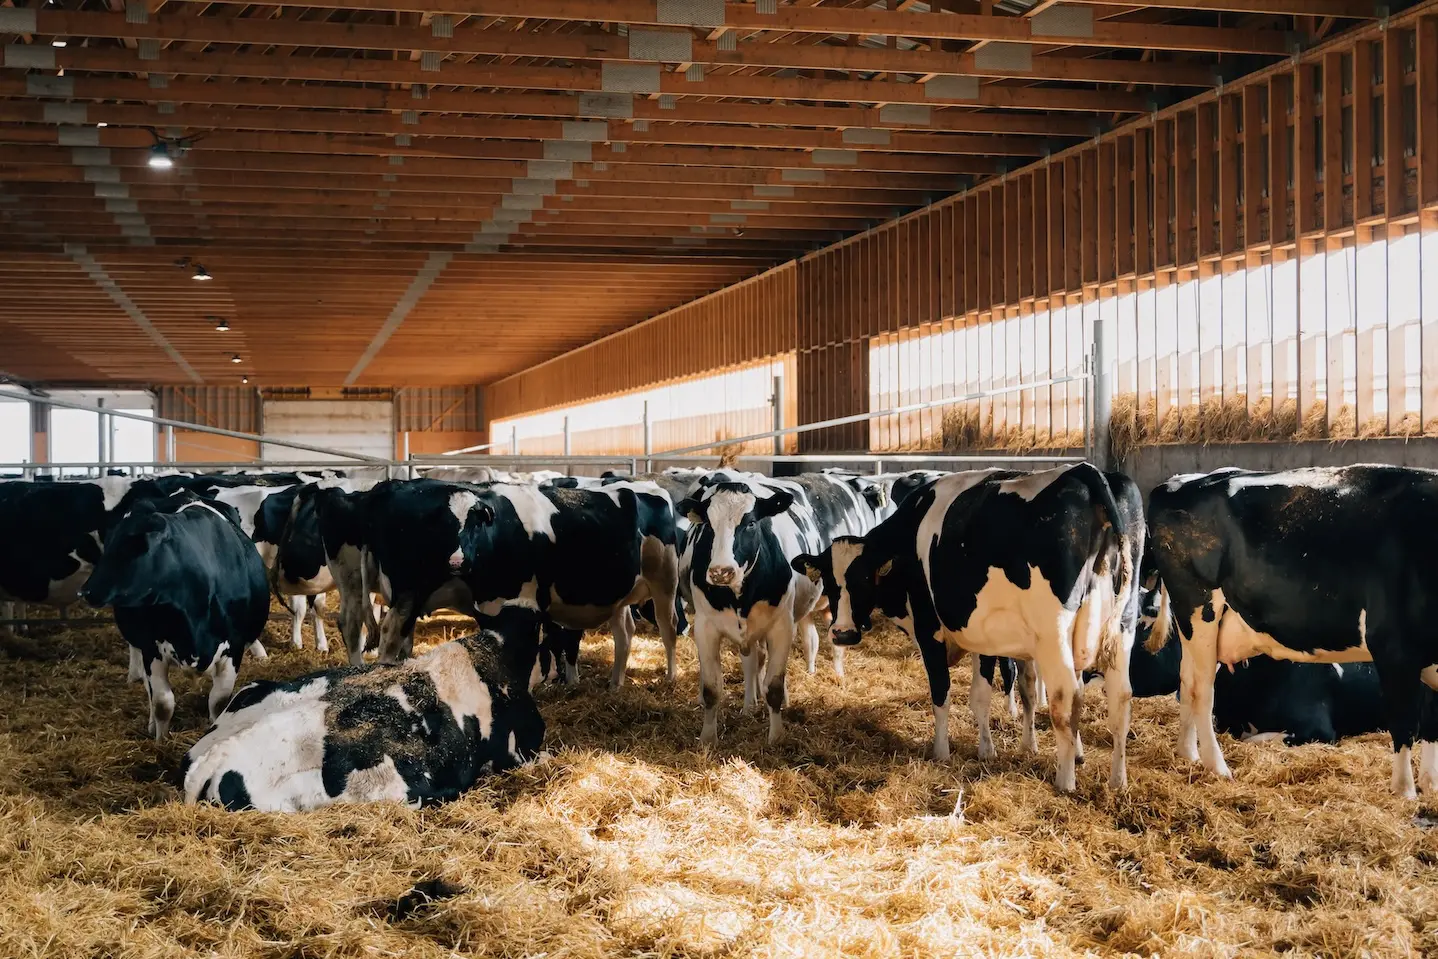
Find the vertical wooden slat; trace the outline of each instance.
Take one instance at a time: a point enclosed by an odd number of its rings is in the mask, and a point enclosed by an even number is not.
[[[1033,281],[1033,292],[1036,297],[1045,297],[1051,288],[1049,272],[1049,219],[1050,215],[1049,168],[1044,166],[1035,169],[1031,177],[1032,191],[1032,243],[1034,276]]]
[[[1243,97],[1229,94],[1221,96],[1218,101],[1219,121],[1218,158],[1219,164],[1217,200],[1219,224],[1219,252],[1226,255],[1239,249],[1238,231],[1240,206],[1239,121]]]
[[[980,189],[976,193],[977,220],[976,218],[978,287],[976,303],[978,310],[988,310],[993,302],[992,289],[993,285],[992,240],[991,189]]]
[[[974,312],[980,308],[982,287],[981,277],[982,265],[979,220],[980,208],[979,199],[981,191],[970,191],[965,198],[966,254],[966,312]]]
[[[1154,268],[1153,245],[1153,234],[1158,227],[1156,217],[1151,208],[1151,170],[1149,145],[1155,131],[1151,128],[1138,130],[1132,140],[1133,193],[1131,214],[1133,219],[1133,268],[1138,275],[1148,274]]]
[[[1079,292],[1082,286],[1081,262],[1083,225],[1082,210],[1082,181],[1080,160],[1078,156],[1068,156],[1064,163],[1064,224],[1065,290],[1071,294]]]
[[[1324,229],[1330,233],[1337,231],[1343,224],[1343,195],[1344,163],[1342,110],[1343,86],[1343,56],[1341,52],[1331,52],[1323,56],[1323,161]]]
[[[1418,178],[1418,194],[1420,206],[1424,208],[1438,204],[1438,17],[1428,16],[1420,19],[1417,26],[1416,49],[1417,86],[1416,95]]]
[[[1098,163],[1100,151],[1096,148],[1082,150],[1080,155],[1082,183],[1081,192],[1081,212],[1082,234],[1081,238],[1082,260],[1081,280],[1085,284],[1099,282],[1099,247],[1101,243],[1102,221],[1098,213],[1099,205],[1099,186]]]
[[[1373,69],[1372,44],[1367,40],[1360,40],[1353,47],[1352,109],[1354,151],[1353,160],[1353,215],[1355,224],[1372,216],[1374,210],[1373,195],[1373,154],[1374,140],[1372,103],[1373,99]],[[1385,90],[1396,88],[1385,86]]]
[[[1154,127],[1153,162],[1153,230],[1154,266],[1158,268],[1170,266],[1174,263],[1174,246],[1170,237],[1170,225],[1172,213],[1173,139],[1174,121],[1165,119],[1157,122]]]
[[[1243,145],[1244,174],[1243,179],[1244,212],[1242,245],[1252,248],[1267,240],[1266,227],[1262,214],[1262,200],[1268,185],[1265,174],[1268,157],[1263,127],[1263,117],[1268,91],[1267,85],[1255,83],[1245,88],[1242,95],[1244,116]]]
[[[956,272],[955,268],[956,256],[956,248],[954,232],[955,216],[955,204],[950,202],[944,204],[939,210],[940,226],[937,244],[940,251],[940,293],[939,312],[942,317],[952,317],[956,311]]]
[[[1134,134],[1119,137],[1115,146],[1114,218],[1116,245],[1114,271],[1117,276],[1129,276],[1134,272],[1135,258],[1134,186],[1137,177],[1135,152],[1136,140],[1141,139],[1144,133],[1140,130]]]
[[[1408,211],[1404,149],[1404,131],[1405,119],[1403,105],[1404,94],[1403,47],[1409,35],[1407,30],[1391,29],[1385,32],[1383,43],[1385,94],[1384,101],[1385,213],[1391,220]],[[1355,163],[1355,174],[1368,167],[1366,163],[1361,166]],[[1361,162],[1364,154],[1359,151],[1358,156]],[[1366,41],[1359,46],[1368,46]]]
[[[1005,200],[1003,223],[1004,249],[1004,302],[1008,305],[1017,305],[1020,295],[1021,272],[1020,249],[1021,221],[1019,208],[1021,177],[1011,176],[1006,181],[1003,188]]]
[[[1047,176],[1047,204],[1049,215],[1048,245],[1049,267],[1049,293],[1065,289],[1067,282],[1067,260],[1064,248],[1066,236],[1065,221],[1067,202],[1065,167],[1063,162],[1046,164]]]
[[[1095,238],[1097,258],[1095,280],[1101,283],[1112,282],[1115,273],[1116,221],[1115,180],[1116,148],[1113,140],[1106,140],[1098,146],[1097,155],[1096,225]]]
[[[1194,158],[1195,114],[1192,110],[1179,113],[1175,120],[1175,230],[1176,262],[1181,266],[1191,264],[1197,260],[1198,254],[1194,233],[1195,175]]]
[[[1319,119],[1314,92],[1319,70],[1315,64],[1299,64],[1294,76],[1294,121],[1295,137],[1293,181],[1294,185],[1293,203],[1296,235],[1300,237],[1308,236],[1323,226],[1317,202],[1317,188],[1316,171],[1320,159],[1317,132]]]
[[[1033,298],[1035,289],[1034,280],[1034,232],[1032,228],[1034,221],[1034,176],[1031,172],[1018,177],[1018,200],[1016,216],[1012,224],[1017,250],[1018,280],[1018,298],[1023,299]]]
[[[1216,230],[1217,184],[1217,162],[1218,150],[1216,121],[1217,105],[1205,103],[1196,108],[1195,170],[1196,196],[1195,212],[1197,232],[1197,257],[1204,257],[1219,253],[1219,238]]]
[[[1268,90],[1269,98],[1269,186],[1269,225],[1268,230],[1269,242],[1276,247],[1290,240],[1288,208],[1289,200],[1290,152],[1289,98],[1292,81],[1292,75],[1277,74],[1271,77]]]

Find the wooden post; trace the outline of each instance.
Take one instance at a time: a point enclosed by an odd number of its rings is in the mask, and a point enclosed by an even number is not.
[[[1342,114],[1343,84],[1343,58],[1341,52],[1331,52],[1323,56],[1323,163],[1324,229],[1331,235],[1339,231],[1344,223],[1343,185],[1345,163]]]
[[[1263,112],[1267,103],[1267,85],[1255,83],[1245,87],[1242,95],[1243,117],[1243,219],[1242,244],[1235,243],[1235,250],[1243,246],[1251,249],[1269,241],[1267,226],[1262,214],[1263,197],[1269,186],[1265,176],[1268,155],[1263,127]],[[1270,119],[1268,137],[1273,136],[1273,129],[1284,130],[1281,117],[1277,125]]]
[[[1154,125],[1153,173],[1153,228],[1154,266],[1160,269],[1174,264],[1174,247],[1170,232],[1172,212],[1173,143],[1174,125],[1173,120],[1160,120]]]
[[[1196,107],[1196,199],[1197,257],[1202,258],[1219,254],[1219,237],[1216,229],[1218,192],[1217,173],[1218,136],[1216,125],[1217,104],[1201,103]]]
[[[1409,211],[1406,185],[1406,166],[1404,154],[1404,130],[1405,120],[1403,106],[1404,79],[1402,48],[1409,31],[1391,28],[1384,35],[1383,48],[1385,91],[1384,103],[1385,175],[1385,214],[1392,221]],[[1355,174],[1362,168],[1355,162]]]
[[[1360,224],[1373,215],[1374,148],[1373,113],[1373,68],[1372,45],[1370,41],[1360,40],[1354,45],[1353,58],[1352,102],[1354,156],[1352,161],[1353,179],[1353,221]],[[1387,85],[1387,75],[1385,71],[1385,99],[1387,90],[1402,89]]]
[[[1246,91],[1244,97],[1228,94],[1221,96],[1218,101],[1219,119],[1218,159],[1219,163],[1219,187],[1217,193],[1219,228],[1219,252],[1224,255],[1231,254],[1240,248],[1238,229],[1241,198],[1239,152],[1239,117],[1243,101],[1249,95]],[[1244,181],[1242,188],[1247,189],[1248,184]]]
[[[1318,75],[1318,66],[1311,64],[1299,64],[1294,77],[1294,118],[1295,140],[1293,181],[1296,237],[1306,237],[1323,227],[1317,200],[1316,172],[1320,157],[1318,152],[1317,133],[1318,115],[1315,100],[1315,86]]]
[[[1271,77],[1269,85],[1269,188],[1269,222],[1268,235],[1270,244],[1275,248],[1292,240],[1289,215],[1290,191],[1290,139],[1292,132],[1289,121],[1289,106],[1292,93],[1293,75],[1278,74]]]
[[[1153,128],[1137,130],[1132,139],[1132,206],[1131,210],[1133,235],[1132,268],[1139,275],[1147,274],[1154,269],[1153,244],[1153,235],[1157,228],[1151,202],[1152,173],[1150,163],[1150,140],[1154,133]]]

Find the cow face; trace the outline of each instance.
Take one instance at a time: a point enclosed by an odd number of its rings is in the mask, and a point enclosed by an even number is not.
[[[740,483],[722,483],[710,488],[701,498],[685,499],[676,509],[687,516],[694,525],[696,542],[710,536],[710,561],[705,573],[705,581],[712,586],[730,589],[737,595],[741,592],[746,576],[756,563],[762,547],[766,529],[762,521],[788,511],[793,503],[792,494],[784,490],[773,491],[769,497],[758,497],[748,485]]]
[[[793,567],[822,583],[834,617],[831,632],[832,641],[839,646],[859,644],[862,632],[872,629],[871,615],[875,608],[892,615],[903,608],[903,597],[896,589],[896,578],[892,576],[893,559],[878,562],[861,537],[843,536],[835,539],[831,547],[818,557],[800,556],[792,562]]]
[[[150,577],[144,574],[145,557],[158,550],[166,535],[167,526],[163,518],[155,513],[152,505],[143,503],[113,530],[107,540],[103,556],[80,591],[80,597],[92,607],[139,604],[150,589]]]

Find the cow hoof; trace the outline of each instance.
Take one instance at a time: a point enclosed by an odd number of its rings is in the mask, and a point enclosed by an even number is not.
[[[995,748],[991,741],[980,740],[977,749],[977,757],[979,761],[992,761],[998,756]]]
[[[701,732],[700,740],[701,746],[706,752],[717,748],[718,742],[717,729],[706,729]]]
[[[931,744],[927,752],[928,756],[932,761],[940,763],[948,763],[950,760],[950,750],[948,742],[940,743],[936,742]]]
[[[1111,773],[1108,783],[1110,791],[1122,791],[1127,789],[1128,783],[1126,770],[1114,769]]]

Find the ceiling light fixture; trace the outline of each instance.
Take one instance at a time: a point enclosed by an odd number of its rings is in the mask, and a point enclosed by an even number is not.
[[[234,354],[231,358],[231,362],[235,364],[239,364],[243,362],[242,357],[238,354]]]
[[[95,125],[99,128],[103,128],[108,127],[108,122],[99,122]]]
[[[148,162],[150,168],[167,170],[172,168],[174,164],[168,145],[162,142],[158,142],[152,146]]]
[[[52,47],[59,48],[65,48],[68,42],[62,39],[57,39],[52,41]]]
[[[247,376],[242,376],[241,381],[244,385],[249,383],[249,377]]]
[[[216,322],[215,330],[219,332],[228,332],[230,327],[226,319],[218,317],[209,317],[209,319]]]
[[[208,281],[214,278],[201,264],[196,263],[194,266],[194,272],[192,278],[197,281]]]

